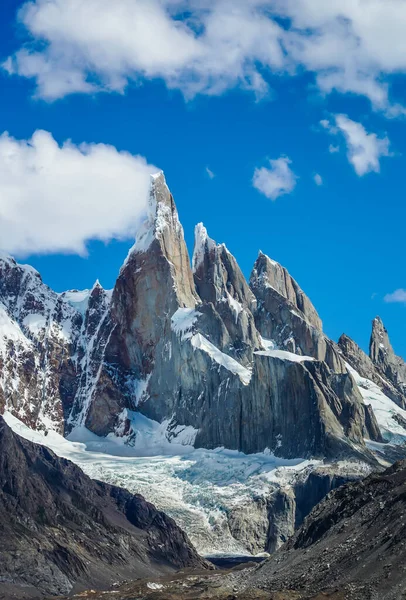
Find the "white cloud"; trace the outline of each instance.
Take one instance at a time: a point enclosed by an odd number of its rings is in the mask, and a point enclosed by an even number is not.
[[[17,140],[4,133],[0,136],[0,247],[9,252],[18,254],[58,252],[86,253],[86,241],[93,239],[107,241],[113,238],[126,238],[134,235],[136,227],[146,208],[151,173],[157,172],[156,168],[148,164],[143,157],[117,151],[114,147],[102,144],[82,144],[78,146],[68,141],[60,147],[49,132],[37,130],[30,140]]]
[[[329,151],[331,154],[338,153],[340,151],[340,147],[332,144],[330,144],[329,147]]]
[[[384,301],[388,303],[405,303],[406,305],[406,290],[404,289],[399,289],[394,292],[390,294],[388,294],[384,297]]]
[[[313,179],[317,186],[322,186],[323,184],[323,180],[320,174],[316,173],[318,174],[315,174]]]
[[[390,102],[390,75],[406,72],[406,2],[402,0],[265,0],[113,0],[31,0],[18,12],[18,19],[28,32],[21,49],[3,63],[7,71],[35,79],[38,95],[47,99],[56,99],[73,92],[92,93],[98,90],[123,92],[131,80],[163,78],[169,88],[179,88],[188,98],[198,94],[220,94],[233,87],[242,87],[262,96],[269,91],[264,76],[268,73],[293,76],[303,70],[314,73],[321,93],[329,93],[333,90],[363,95],[369,98],[374,107],[394,117],[406,112],[402,106]]]
[[[206,170],[206,173],[210,179],[214,179],[215,177],[215,173],[207,166],[205,170]]]
[[[370,172],[380,172],[380,158],[384,156],[390,156],[389,147],[390,143],[388,137],[380,138],[374,133],[368,133],[361,123],[353,121],[344,115],[336,115],[336,124],[338,128],[344,135],[347,146],[347,156],[349,161],[353,166],[358,176],[362,176]]]
[[[253,186],[268,198],[272,200],[276,200],[280,196],[291,193],[294,189],[296,185],[297,178],[293,171],[290,169],[291,160],[286,157],[281,157],[275,160],[270,160],[270,169],[264,167],[255,169],[253,180]]]

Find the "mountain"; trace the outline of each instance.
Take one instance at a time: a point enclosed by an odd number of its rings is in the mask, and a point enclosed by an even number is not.
[[[293,537],[269,560],[256,569],[243,584],[244,588],[258,588],[275,592],[289,590],[293,598],[299,597],[304,600],[314,598],[369,600],[377,598],[381,600],[399,600],[404,597],[406,589],[406,575],[404,566],[406,558],[405,534],[406,518],[406,508],[404,500],[406,492],[406,461],[401,461],[380,474],[373,474],[364,480],[348,484],[332,492],[313,510]],[[293,592],[299,592],[301,596],[293,596]]]
[[[154,421],[168,421],[168,437],[175,440],[187,429],[195,445],[208,448],[223,446],[249,453],[267,450],[284,457],[333,457],[354,452],[368,455],[364,438],[380,441],[378,426],[347,369],[338,346],[323,334],[321,321],[312,303],[285,269],[260,252],[248,285],[235,259],[224,245],[211,240],[202,224],[197,227],[192,269],[176,207],[162,173],[152,179],[148,214],[111,293],[103,290],[98,283],[90,291],[56,294],[42,283],[39,273],[4,256],[0,262],[0,287],[3,379],[0,404],[34,428],[51,428],[67,433],[80,425],[103,437],[111,433],[133,439],[138,433],[132,426],[131,413],[137,410]]]
[[[100,589],[121,579],[161,575],[183,567],[204,567],[205,563],[197,554],[186,536],[172,520],[138,495],[133,495],[123,489],[92,480],[71,462],[59,458],[46,448],[16,436],[0,416],[0,597],[9,599],[14,596],[31,598],[46,595],[66,594],[72,590],[78,591],[94,586]]]
[[[44,436],[51,430],[82,443],[95,433],[97,448],[115,439],[123,448],[140,450],[146,444],[176,454],[193,449],[225,448],[225,454],[196,453],[196,471],[178,468],[176,486],[202,484],[191,496],[182,495],[183,525],[192,535],[191,514],[212,504],[212,512],[203,512],[202,540],[210,526],[210,536],[215,529],[216,544],[212,545],[208,535],[202,547],[216,548],[225,531],[231,546],[250,552],[273,551],[292,533],[318,500],[338,485],[373,468],[382,468],[403,456],[406,437],[405,362],[394,353],[380,318],[374,321],[369,357],[345,334],[337,344],[323,333],[322,321],[309,298],[285,268],[260,251],[248,282],[227,247],[212,240],[202,223],[196,226],[193,258],[189,258],[175,203],[162,173],[152,177],[147,215],[111,292],[96,283],[91,290],[54,293],[31,266],[18,264],[12,257],[0,254],[0,412],[7,411]],[[326,473],[312,462],[302,473],[279,478],[270,473],[281,458],[299,466],[306,459],[325,461]],[[216,476],[231,469],[229,503],[222,494],[210,496]],[[253,455],[252,459],[239,456],[246,467],[236,467],[240,458],[230,459],[229,450]],[[116,483],[114,469],[108,467],[96,476]],[[244,501],[236,499],[235,482],[246,484]],[[179,504],[159,504],[178,519]],[[218,502],[221,525],[212,517]]]

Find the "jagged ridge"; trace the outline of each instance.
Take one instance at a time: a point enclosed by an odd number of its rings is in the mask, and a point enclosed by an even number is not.
[[[147,218],[122,268],[111,297],[97,284],[84,301],[74,303],[72,295],[56,295],[43,284],[38,275],[8,260],[1,261],[0,298],[10,334],[5,336],[2,348],[12,348],[12,363],[7,363],[3,351],[3,370],[17,379],[21,387],[2,385],[2,405],[34,427],[71,428],[82,424],[100,436],[115,432],[130,438],[137,434],[131,427],[130,411],[137,410],[157,421],[169,420],[173,437],[184,425],[195,428],[195,444],[210,448],[221,446],[254,453],[266,449],[286,457],[358,455],[371,460],[363,438],[381,440],[374,413],[366,407],[354,379],[346,367],[343,350],[324,335],[320,318],[311,302],[285,269],[260,252],[248,285],[236,261],[226,247],[211,240],[202,224],[197,227],[192,270],[174,200],[162,173],[153,177]],[[37,311],[46,325],[34,333],[27,323]],[[382,361],[382,374],[394,369],[391,363]],[[17,344],[28,341],[22,350]],[[29,280],[28,292],[22,285]]]

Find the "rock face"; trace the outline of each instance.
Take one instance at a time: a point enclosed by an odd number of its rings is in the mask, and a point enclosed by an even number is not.
[[[44,284],[39,273],[29,266],[17,264],[11,257],[0,255],[0,408],[9,410],[33,428],[54,430],[63,433],[78,410],[78,405],[82,408],[87,402],[102,359],[103,347],[108,331],[105,326],[109,321],[110,295],[97,283],[92,290],[81,292],[74,291],[57,294]]]
[[[9,597],[23,586],[27,593],[31,592],[33,596],[66,594],[73,589],[77,591],[90,587],[102,588],[124,578],[157,575],[184,567],[204,567],[205,563],[197,554],[184,533],[177,526],[173,520],[157,510],[140,496],[131,494],[125,490],[92,480],[70,462],[56,457],[50,450],[27,441],[14,434],[0,416],[0,570],[1,592]]]
[[[377,598],[384,600],[397,600],[405,596],[406,578],[404,567],[406,552],[404,540],[406,519],[404,498],[406,491],[406,462],[402,461],[381,474],[374,474],[362,481],[348,484],[330,493],[309,515],[293,537],[269,560],[256,569],[241,586],[247,589],[259,588],[276,593],[281,591],[300,594],[303,599],[324,597],[366,600]]]
[[[279,347],[300,355],[306,355],[325,362],[334,372],[346,373],[346,368],[341,359],[335,344],[323,334],[321,321],[313,305],[295,281],[282,266],[260,252],[250,278],[250,286],[257,300],[255,315],[256,325],[263,338],[274,340]]]
[[[233,537],[245,544],[247,550],[254,555],[265,551],[272,554],[293,536],[297,528],[301,526],[304,520],[314,507],[331,491],[351,481],[355,481],[361,479],[359,473],[351,473],[351,469],[346,473],[336,473],[332,467],[320,467],[302,474],[293,485],[286,485],[274,488],[266,498],[261,497],[248,504],[238,506],[228,515],[228,524]]]
[[[391,345],[388,334],[380,318],[376,317],[373,322],[370,343],[370,356],[366,355],[353,340],[344,334],[341,337],[338,343],[341,352],[346,361],[363,377],[372,381],[381,388],[384,394],[402,408],[406,408],[406,364],[401,357],[396,356]]]
[[[373,326],[370,343],[370,357],[380,374],[388,380],[403,397],[404,400],[403,404],[405,407],[406,401],[406,362],[401,358],[396,356],[390,343],[388,334],[380,318],[376,317],[373,322]]]
[[[3,374],[0,389],[0,407],[6,408],[33,427],[52,428],[66,432],[83,425],[102,437],[112,433],[125,437],[129,443],[138,435],[132,417],[134,411],[167,425],[168,439],[210,448],[221,446],[250,453],[268,450],[285,457],[338,457],[344,454],[371,459],[363,438],[381,440],[374,413],[367,408],[343,359],[342,351],[323,333],[321,320],[309,299],[285,269],[260,252],[248,285],[234,257],[224,245],[211,240],[202,224],[197,226],[192,269],[177,211],[163,174],[153,177],[148,214],[111,294],[96,284],[91,291],[56,294],[42,283],[39,274],[7,257],[0,261],[0,360]]]

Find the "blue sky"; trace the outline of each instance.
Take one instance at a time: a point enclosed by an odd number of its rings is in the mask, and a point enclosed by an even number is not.
[[[104,171],[126,151],[164,170],[178,207],[189,249],[193,250],[193,228],[202,220],[212,238],[226,243],[248,278],[259,249],[284,265],[309,295],[323,319],[326,333],[335,340],[344,331],[367,350],[371,319],[379,313],[386,324],[396,351],[406,357],[405,321],[406,293],[399,292],[392,303],[384,300],[387,295],[406,288],[404,227],[406,218],[405,186],[406,123],[404,117],[406,64],[399,66],[399,56],[386,56],[384,48],[371,48],[374,30],[365,29],[355,0],[345,15],[358,34],[363,52],[348,45],[333,4],[323,23],[316,22],[320,56],[327,56],[320,31],[337,36],[337,54],[329,56],[330,64],[320,66],[307,46],[302,48],[303,64],[288,44],[298,44],[296,39],[284,39],[285,55],[292,54],[289,65],[279,64],[274,49],[255,46],[258,36],[275,35],[262,25],[278,22],[278,2],[245,1],[230,27],[228,13],[217,13],[209,1],[204,18],[197,11],[194,22],[184,22],[188,37],[166,28],[186,17],[162,12],[166,0],[152,0],[146,9],[152,29],[141,48],[126,45],[117,59],[117,37],[126,37],[118,14],[116,29],[100,41],[90,30],[88,43],[74,38],[69,7],[75,0],[31,3],[32,14],[15,12],[22,2],[2,7],[0,57],[4,67],[0,74],[0,132],[8,131],[10,138],[0,140],[0,157],[6,166],[0,169],[0,245],[38,268],[45,282],[58,291],[91,286],[97,277],[105,287],[111,287],[132,242],[133,220],[141,216],[146,164],[133,158],[141,186],[134,193],[134,211],[128,165],[111,189],[103,182]],[[65,159],[56,163],[48,158],[54,151],[47,137],[32,145],[26,143],[38,129],[48,132],[60,146],[70,139],[75,169]],[[305,0],[298,0],[303,12],[287,16],[306,30],[305,44],[313,43],[308,30],[313,16]],[[236,24],[240,16],[247,23],[246,7],[252,19],[252,37],[245,46]],[[226,40],[200,33],[198,21],[209,17],[212,21],[203,21],[208,33],[219,22],[230,37]],[[80,160],[79,153],[91,154],[95,144],[108,144],[117,150],[94,154],[91,163]],[[111,23],[111,14],[103,15],[102,0],[88,28]],[[114,6],[130,11],[135,23],[146,16],[134,12],[135,0],[119,0]],[[230,63],[221,53],[238,39],[239,63]],[[172,43],[177,53],[185,47],[175,66],[164,61]],[[279,160],[286,166],[281,187],[274,183]],[[382,23],[381,0],[370,0],[376,20]],[[254,173],[263,168],[265,185],[253,186]],[[154,56],[158,29],[165,56]],[[9,166],[9,155],[18,155],[18,177]],[[347,55],[360,69],[350,72],[341,55]],[[197,48],[191,32],[207,38]],[[10,207],[11,192],[21,208],[14,212]],[[51,206],[52,218],[35,219]],[[274,21],[262,9],[273,4]],[[119,211],[124,217],[109,227]],[[85,141],[90,147],[78,151],[77,146]],[[333,71],[337,79],[331,84],[327,76]],[[44,13],[53,4],[57,15]],[[105,55],[100,64],[100,42]],[[156,3],[157,14],[148,13]],[[401,18],[395,10],[393,23]],[[61,73],[70,72],[61,82]],[[96,226],[90,223],[97,213]],[[95,0],[88,0],[89,11]],[[196,5],[190,1],[191,14]]]

